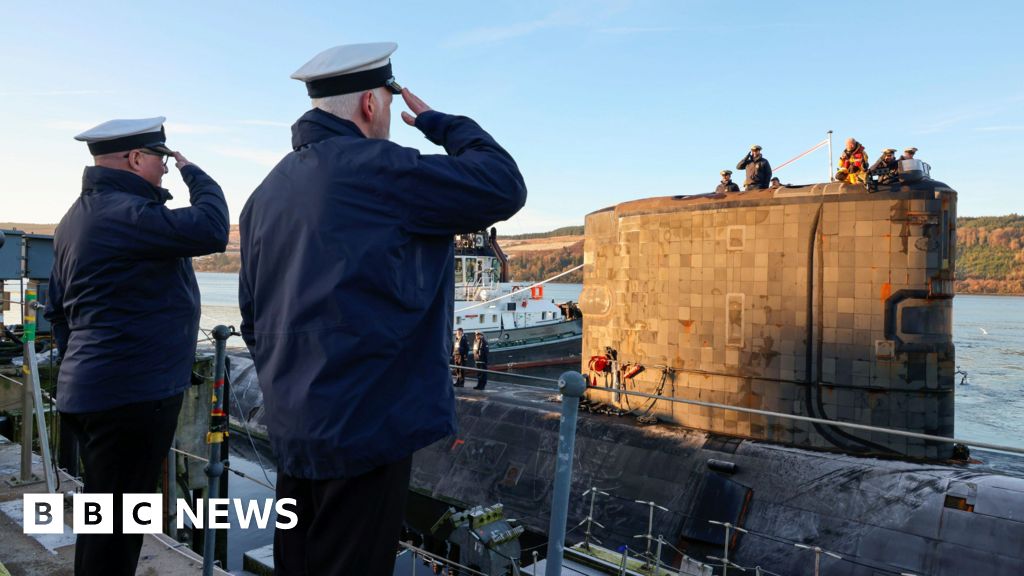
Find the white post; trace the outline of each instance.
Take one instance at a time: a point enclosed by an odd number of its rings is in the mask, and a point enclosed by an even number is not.
[[[832,137],[833,131],[829,130],[827,133],[829,157],[829,166],[828,181],[832,183],[834,176],[835,172],[833,168],[833,160]]]
[[[27,347],[26,363],[30,372],[29,377],[32,387],[34,410],[40,445],[40,455],[42,460],[44,476],[48,493],[56,493],[56,479],[51,469],[52,462],[50,453],[48,433],[42,403],[41,386],[39,377],[38,364],[33,341]]]

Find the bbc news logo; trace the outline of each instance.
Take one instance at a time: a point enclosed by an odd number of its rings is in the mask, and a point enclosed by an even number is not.
[[[198,499],[194,507],[187,499],[176,500],[176,528],[184,529],[186,517],[191,523],[192,527],[202,529],[209,514],[209,529],[229,529],[232,511],[240,529],[248,529],[251,525],[259,529],[267,528],[272,512],[276,512],[275,529],[293,529],[298,523],[295,498],[247,500],[235,498],[215,498],[206,500]],[[76,534],[114,534],[114,495],[75,493],[72,502],[72,532]],[[64,497],[60,494],[24,494],[23,530],[24,534],[64,534]],[[140,494],[124,494],[122,500],[122,533],[131,534],[162,533],[163,495],[145,493]]]

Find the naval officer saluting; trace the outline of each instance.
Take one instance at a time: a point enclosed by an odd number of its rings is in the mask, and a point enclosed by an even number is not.
[[[200,316],[200,296],[190,257],[225,251],[228,235],[228,211],[222,190],[205,172],[165,145],[164,117],[108,121],[74,137],[87,143],[95,165],[85,168],[81,192],[55,231],[55,257],[44,316],[50,321],[63,359],[57,383],[57,405],[62,421],[77,439],[85,468],[85,493],[114,493],[114,534],[79,534],[75,551],[75,575],[134,575],[142,542],[141,534],[121,534],[122,494],[154,492],[163,460],[171,445],[184,392],[190,383]],[[191,207],[170,209],[165,204],[172,196],[160,185],[172,155],[190,194]]]
[[[291,76],[305,83],[313,107],[292,126],[292,150],[250,196],[240,218],[242,260],[239,291],[243,336],[253,356],[265,403],[269,435],[278,463],[277,498],[296,498],[297,527],[275,533],[274,560],[277,575],[391,575],[414,451],[456,432],[454,397],[449,370],[454,300],[454,234],[482,230],[517,213],[527,199],[524,181],[512,157],[472,119],[437,112],[395,81],[389,56],[398,48],[394,42],[338,46],[321,52]],[[429,155],[389,142],[392,99],[400,95],[411,113],[402,112],[402,120],[448,152],[444,155]]]

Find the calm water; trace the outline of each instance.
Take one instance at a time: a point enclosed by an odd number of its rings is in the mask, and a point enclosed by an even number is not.
[[[1024,447],[1024,332],[1024,297],[957,296],[954,301],[953,339],[956,346],[957,366],[967,373],[966,382],[956,387],[956,436],[967,439],[1020,447]],[[209,329],[218,324],[239,326],[240,318],[237,303],[237,274],[197,273],[203,300],[201,327]],[[229,534],[229,568],[240,568],[242,551],[270,543],[272,531],[232,530]],[[243,479],[231,476],[231,495],[246,498],[262,498],[270,496],[269,491]],[[580,284],[550,284],[545,287],[545,297],[556,301],[577,300],[582,289]],[[253,462],[247,449],[241,454],[233,454],[233,461],[246,472],[262,478],[258,465]],[[244,435],[236,435],[234,446],[246,442]],[[229,345],[245,346],[240,339],[234,338]]]
[[[966,384],[956,386],[956,435],[963,438],[1024,447],[1024,329],[1024,297],[982,296],[957,296],[954,300],[953,338],[956,348],[956,361],[960,369],[967,372]]]

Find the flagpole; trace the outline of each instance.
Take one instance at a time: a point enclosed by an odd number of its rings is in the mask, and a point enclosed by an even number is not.
[[[832,135],[833,131],[829,130],[827,133],[828,144],[829,154],[828,152],[829,160],[829,165],[828,180],[829,182],[833,181],[834,175],[835,173],[833,169],[833,160],[832,139]]]

